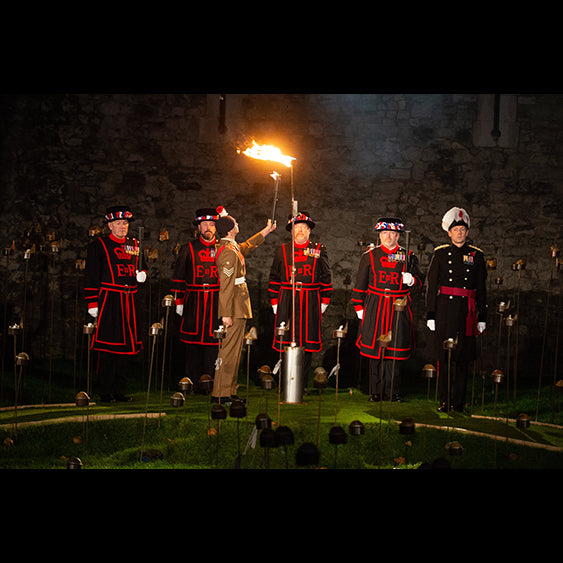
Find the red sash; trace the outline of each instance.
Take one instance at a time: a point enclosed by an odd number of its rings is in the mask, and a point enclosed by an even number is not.
[[[477,319],[475,305],[475,300],[476,290],[470,289],[442,286],[438,289],[440,294],[467,297],[468,299],[468,315],[466,321],[466,336],[477,336]]]

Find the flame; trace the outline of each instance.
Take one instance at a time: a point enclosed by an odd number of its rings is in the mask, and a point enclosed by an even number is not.
[[[253,145],[241,153],[251,158],[268,161],[272,161],[281,163],[290,168],[295,157],[288,156],[282,154],[280,149],[271,145],[258,145],[255,140],[252,140]],[[241,152],[239,149],[237,152]]]

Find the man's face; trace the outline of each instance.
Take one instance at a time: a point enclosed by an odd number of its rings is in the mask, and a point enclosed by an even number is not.
[[[128,232],[129,225],[129,221],[125,219],[121,219],[113,221],[108,223],[108,227],[110,231],[115,237],[120,239],[125,238]]]
[[[198,229],[202,237],[207,241],[212,241],[215,236],[216,230],[214,221],[201,221],[198,225]]]
[[[294,230],[295,242],[299,244],[305,244],[309,239],[311,229],[306,223],[303,222],[299,223],[294,223]]]
[[[380,240],[382,245],[389,249],[393,249],[397,246],[400,235],[400,231],[394,231],[386,230],[380,232]]]
[[[463,246],[465,244],[468,234],[468,230],[465,226],[461,225],[457,225],[448,230],[448,234],[453,244],[459,247]]]

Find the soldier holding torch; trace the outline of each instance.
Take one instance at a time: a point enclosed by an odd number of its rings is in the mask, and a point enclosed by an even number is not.
[[[222,326],[227,330],[218,354],[211,400],[213,403],[230,404],[235,400],[240,400],[236,393],[236,386],[246,324],[246,320],[252,317],[251,302],[246,280],[246,267],[245,256],[264,242],[265,237],[276,228],[276,223],[269,219],[267,226],[244,242],[239,244],[235,240],[239,230],[237,220],[229,215],[223,207],[218,208],[219,217],[215,222],[217,233],[221,238],[216,256],[217,271],[219,282],[218,315]]]

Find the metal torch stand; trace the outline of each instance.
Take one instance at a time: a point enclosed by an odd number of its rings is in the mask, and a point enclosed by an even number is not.
[[[293,219],[292,223],[291,234],[292,262],[291,273],[292,295],[292,317],[291,322],[292,340],[290,345],[284,347],[285,357],[285,361],[283,364],[283,399],[285,403],[302,403],[304,391],[304,348],[297,345],[295,339],[295,303],[296,293],[295,270],[295,223]],[[294,198],[293,185],[293,167],[291,167],[291,187],[292,217],[295,218],[297,214],[297,202]]]
[[[283,396],[284,403],[303,403],[304,385],[303,369],[304,367],[304,348],[297,346],[292,341],[291,345],[284,347],[285,361],[283,364],[283,378],[282,382]]]

